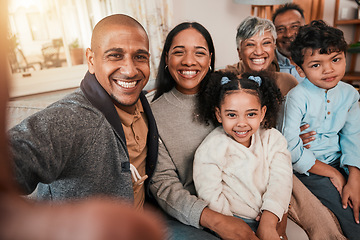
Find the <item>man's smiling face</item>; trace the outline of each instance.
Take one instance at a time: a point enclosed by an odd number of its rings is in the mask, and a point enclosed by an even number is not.
[[[111,97],[116,105],[120,108],[131,108],[137,101],[142,90],[148,81],[150,73],[149,60],[150,56],[149,51],[149,45],[148,38],[144,30],[139,27],[121,25],[117,24],[110,24],[107,26],[103,27],[103,32],[96,40],[92,50],[87,49],[87,58],[90,73],[95,74],[98,81]]]

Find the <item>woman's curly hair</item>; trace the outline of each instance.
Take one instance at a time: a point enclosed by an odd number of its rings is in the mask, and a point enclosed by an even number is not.
[[[241,90],[259,97],[261,106],[266,106],[267,110],[263,121],[262,126],[267,129],[276,127],[276,123],[282,100],[282,96],[280,91],[275,82],[273,73],[266,71],[244,73],[240,78],[234,74],[229,72],[218,71],[211,74],[211,76],[204,85],[197,96],[197,108],[198,120],[207,124],[211,123],[218,127],[220,124],[217,120],[215,113],[215,109],[216,107],[220,108],[226,94],[228,94],[230,91]],[[257,76],[261,78],[261,84],[260,84],[248,78],[251,76]],[[230,81],[222,82],[223,76],[229,79]]]

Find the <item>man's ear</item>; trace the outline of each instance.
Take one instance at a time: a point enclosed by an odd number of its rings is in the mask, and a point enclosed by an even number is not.
[[[295,64],[295,67],[297,71],[302,78],[306,77],[305,73],[302,68]]]
[[[215,115],[217,119],[218,122],[221,123],[222,123],[222,117],[221,119],[220,109],[217,107],[215,107]]]
[[[94,74],[95,73],[94,64],[94,52],[89,48],[87,48],[86,51],[86,58],[88,66],[88,69],[91,74]]]

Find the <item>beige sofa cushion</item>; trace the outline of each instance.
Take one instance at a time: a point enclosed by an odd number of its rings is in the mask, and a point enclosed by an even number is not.
[[[22,100],[24,101],[10,101],[8,104],[7,108],[8,112],[7,119],[7,129],[9,129],[19,123],[24,119],[29,116],[43,109],[50,104],[51,104],[51,102],[41,101],[28,101]]]

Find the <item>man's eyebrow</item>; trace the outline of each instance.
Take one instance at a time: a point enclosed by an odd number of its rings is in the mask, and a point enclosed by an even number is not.
[[[105,54],[111,52],[123,53],[125,52],[123,48],[111,48],[109,49],[104,52]],[[149,56],[150,54],[147,50],[143,49],[139,49],[135,52],[138,54],[145,54]]]
[[[150,54],[147,50],[141,49],[137,50],[136,53],[140,54],[144,54],[149,56]]]
[[[287,25],[283,24],[277,25],[276,28],[287,26],[293,25],[296,24],[301,24],[301,22],[299,21],[294,21],[296,22],[291,22],[291,23]]]
[[[107,50],[103,53],[115,52],[119,52],[120,53],[124,52],[123,48],[111,48]]]

